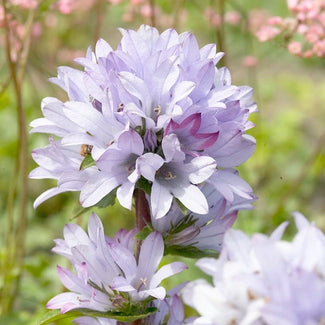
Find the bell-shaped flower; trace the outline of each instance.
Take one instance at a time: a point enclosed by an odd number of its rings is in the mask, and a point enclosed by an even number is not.
[[[319,229],[305,219],[301,214],[295,213],[295,219],[298,231],[292,241],[280,240],[288,222],[280,225],[269,237],[263,234],[255,234],[250,238],[240,231],[231,229],[226,232],[222,249],[219,259],[205,258],[198,261],[197,265],[206,273],[212,276],[213,286],[204,280],[198,280],[191,283],[183,290],[183,300],[199,312],[200,316],[190,324],[206,324],[217,325],[232,322],[243,324],[265,324],[269,325],[278,324],[321,324],[325,318],[325,283],[323,271],[325,248],[325,236]]]
[[[103,226],[97,215],[91,214],[88,225],[88,234],[79,226],[75,224],[67,224],[64,229],[64,239],[55,240],[56,245],[53,249],[54,252],[68,258],[72,264],[76,273],[62,267],[58,266],[58,274],[62,283],[69,291],[57,295],[48,302],[47,309],[61,309],[61,313],[80,308],[85,308],[97,311],[117,311],[122,312],[127,309],[133,304],[139,309],[139,313],[146,308],[148,303],[155,299],[164,299],[166,295],[166,289],[160,284],[163,280],[186,269],[186,265],[181,262],[174,262],[158,268],[164,253],[164,242],[159,232],[153,232],[144,240],[137,261],[134,255],[134,247],[130,246],[135,243],[134,237],[135,229],[130,231],[120,230],[113,239],[105,236]]]
[[[91,206],[95,204],[103,198],[113,190],[118,187],[116,195],[121,205],[129,209],[131,209],[133,191],[137,180],[129,177],[135,170],[137,158],[142,155],[144,148],[143,141],[139,134],[133,130],[129,130],[122,133],[119,137],[116,143],[114,143],[107,149],[105,151],[96,162],[96,166],[99,169],[96,175],[89,179],[81,192],[80,197],[81,204],[85,207]]]
[[[151,208],[153,218],[160,218],[166,215],[172,203],[174,197],[178,199],[185,207],[194,212],[204,214],[208,212],[208,205],[205,197],[197,185],[203,182],[212,175],[216,167],[215,161],[211,158],[206,156],[196,157],[188,162],[185,159],[185,154],[181,149],[181,144],[175,134],[167,134],[162,141],[162,148],[165,159],[156,154],[148,153],[142,156],[139,160],[139,172],[152,183],[151,192]],[[153,165],[154,158],[157,162]],[[152,167],[149,171],[148,166]]]
[[[182,271],[187,268],[185,264],[180,262],[174,262],[163,266],[157,271],[159,265],[163,256],[164,248],[164,243],[161,234],[158,232],[153,232],[143,241],[137,263],[133,254],[127,249],[122,249],[113,243],[109,246],[118,265],[124,274],[115,278],[112,283],[112,289],[123,292],[127,292],[133,301],[140,301],[144,300],[150,296],[162,300],[166,294],[165,287],[159,286],[162,281],[167,278]]]
[[[231,201],[225,199],[221,193],[215,190],[214,182],[216,181],[213,175],[200,188],[207,200],[209,209],[208,214],[199,214],[189,211],[183,212],[178,205],[174,202],[165,217],[159,219],[151,218],[153,229],[160,231],[163,235],[167,246],[176,246],[188,247],[192,246],[204,251],[221,251],[224,233],[232,226],[236,219],[239,210],[249,209],[253,208],[252,203],[255,199],[249,186],[248,187],[247,196],[243,197],[234,192]]]

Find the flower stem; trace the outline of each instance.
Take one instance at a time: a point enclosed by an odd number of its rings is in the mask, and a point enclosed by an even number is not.
[[[140,189],[136,189],[134,193],[135,206],[136,218],[136,226],[140,232],[150,221],[150,212],[148,203],[144,191]],[[137,246],[136,257],[138,259],[141,246],[141,240],[138,240]]]
[[[144,191],[140,189],[136,189],[134,192],[135,207],[136,221],[136,226],[140,232],[150,221],[150,214],[149,205],[147,200],[145,196],[145,192]],[[142,243],[142,241],[141,240],[137,240],[136,259],[138,260]],[[142,323],[142,319],[139,319],[132,322],[132,325],[141,325]]]
[[[156,23],[155,10],[155,0],[150,0],[151,16],[150,18],[151,22],[151,26],[154,27],[155,27]]]

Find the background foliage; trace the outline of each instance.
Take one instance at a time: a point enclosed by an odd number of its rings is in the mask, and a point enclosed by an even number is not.
[[[223,61],[231,71],[234,85],[248,84],[253,87],[260,112],[253,117],[256,127],[248,132],[257,139],[257,148],[253,157],[240,168],[241,175],[252,187],[259,198],[253,211],[241,212],[234,226],[250,233],[258,231],[268,233],[284,220],[291,219],[290,211],[298,210],[316,222],[321,229],[325,230],[324,205],[325,167],[324,144],[325,99],[324,58],[303,59],[292,56],[286,49],[281,40],[260,44],[247,27],[247,17],[264,17],[278,15],[287,16],[288,12],[285,1],[252,0],[248,2],[236,1],[176,0],[172,1],[155,1],[160,11],[156,13],[155,22],[161,31],[166,28],[175,27],[179,32],[190,30],[195,34],[201,45],[217,41],[222,42],[227,55]],[[44,305],[53,296],[63,289],[56,275],[56,264],[64,264],[59,256],[55,256],[49,251],[53,246],[53,239],[62,237],[63,226],[74,216],[79,209],[77,193],[62,194],[44,203],[35,211],[32,207],[32,201],[43,191],[55,184],[51,181],[27,180],[27,228],[22,232],[18,231],[22,221],[19,214],[20,196],[16,159],[19,149],[19,133],[16,97],[13,85],[10,81],[10,71],[5,51],[5,28],[1,23],[0,73],[1,77],[0,118],[0,256],[1,260],[0,291],[2,295],[0,315],[0,324],[35,324],[36,320],[44,311]],[[22,10],[18,7],[11,8],[21,23],[27,22],[32,11],[39,30],[33,31],[22,89],[22,101],[27,124],[36,118],[41,117],[40,104],[42,98],[48,96],[65,99],[59,88],[47,82],[48,78],[56,75],[56,67],[62,65],[76,66],[72,61],[74,57],[84,55],[87,48],[100,36],[116,47],[120,38],[117,27],[136,28],[143,22],[150,23],[150,17],[139,14],[134,6],[130,22],[125,16],[131,9],[127,0],[116,5],[100,0],[87,9],[82,4],[69,14],[63,14],[53,7],[57,1],[40,1],[37,9]],[[112,235],[121,227],[132,228],[134,223],[132,213],[115,205],[109,209],[95,211],[102,219],[108,235]],[[235,25],[223,23],[221,31],[214,27],[204,13],[208,6],[213,6],[217,12],[221,2],[225,11],[236,10],[241,13],[242,20]],[[28,151],[46,144],[47,140],[43,135],[28,135]],[[172,280],[177,282],[196,278],[200,273],[194,266]],[[22,264],[16,257],[22,241],[26,243]],[[88,212],[72,221],[83,225],[88,221]],[[246,56],[254,56],[258,63],[246,64],[244,60]],[[37,167],[28,154],[28,171]],[[7,219],[12,211],[12,226]],[[69,324],[61,320],[60,324]],[[193,264],[189,259],[185,262]]]

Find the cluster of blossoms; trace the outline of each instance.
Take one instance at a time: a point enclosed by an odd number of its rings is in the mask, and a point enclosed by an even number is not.
[[[183,290],[183,296],[184,302],[196,309],[201,316],[189,324],[219,325],[223,324],[286,325],[325,324],[325,236],[317,227],[309,223],[300,213],[295,213],[295,221],[298,231],[291,243],[281,239],[288,222],[282,224],[268,237],[262,234],[255,234],[250,238],[240,231],[231,229],[226,232],[224,240],[224,245],[218,260],[210,258],[204,258],[196,262],[198,266],[213,279],[213,286],[204,280],[198,280],[191,283]]]
[[[186,265],[180,262],[175,262],[163,266],[156,272],[164,253],[164,242],[159,232],[153,232],[144,240],[137,261],[134,254],[136,228],[130,231],[122,229],[112,238],[105,236],[102,223],[96,214],[91,214],[88,225],[88,236],[82,228],[75,224],[67,224],[64,229],[64,239],[55,240],[56,245],[52,251],[69,259],[76,273],[62,267],[57,267],[58,274],[62,283],[70,292],[61,293],[50,300],[46,307],[50,309],[61,309],[61,313],[80,308],[85,308],[102,312],[113,311],[136,312],[141,313],[146,305],[150,304],[153,299],[163,300],[166,295],[165,289],[160,285],[161,281],[185,269]],[[74,321],[80,324],[115,324],[114,319],[100,318],[79,317]]]
[[[33,10],[37,10],[38,5],[38,1],[34,0],[13,0],[6,4],[6,9],[0,4],[0,33],[1,29],[5,32],[0,35],[0,45],[4,45],[6,42],[6,37],[8,37],[10,44],[10,50],[11,60],[14,62],[18,62],[26,45],[26,39],[28,39],[30,33],[32,37],[36,39],[41,35],[42,29],[40,22],[35,21],[30,27],[28,22],[22,22],[22,17],[24,17],[24,11]],[[6,23],[8,29],[6,31]]]
[[[239,210],[252,208],[252,203],[256,198],[250,186],[240,178],[235,168],[248,159],[255,149],[255,140],[245,132],[254,125],[247,120],[251,113],[256,111],[256,105],[252,98],[252,88],[245,86],[239,87],[231,84],[231,77],[228,69],[215,67],[224,53],[216,53],[216,45],[210,44],[200,49],[194,36],[187,32],[179,35],[173,28],[159,34],[155,28],[143,25],[137,31],[121,29],[123,38],[115,51],[102,38],[97,42],[94,52],[90,47],[85,57],[74,59],[77,63],[84,67],[84,71],[65,67],[58,68],[58,77],[50,79],[67,93],[68,101],[47,97],[42,102],[43,117],[31,122],[32,132],[50,133],[49,146],[33,150],[32,157],[39,166],[30,173],[30,177],[40,179],[48,178],[57,180],[57,186],[46,191],[35,200],[35,207],[54,195],[68,191],[80,191],[80,202],[83,207],[105,206],[117,200],[123,208],[131,209],[134,198],[138,218],[144,218],[138,238],[144,239],[134,256],[135,235],[138,230],[119,231],[113,239],[105,237],[102,224],[97,216],[91,215],[88,227],[88,235],[77,225],[70,224],[65,227],[63,240],[57,240],[53,251],[69,259],[76,273],[58,266],[58,273],[62,283],[71,291],[60,294],[49,301],[47,308],[60,309],[62,313],[81,308],[105,313],[106,317],[82,317],[74,320],[80,324],[116,324],[115,320],[107,318],[113,312],[128,315],[145,313],[148,307],[160,310],[145,321],[148,325],[163,325],[167,316],[170,325],[183,324],[184,313],[179,294],[180,287],[172,289],[167,296],[164,288],[159,285],[162,280],[183,270],[185,265],[179,262],[168,264],[156,271],[163,255],[170,253],[193,257],[213,255],[221,249],[224,232],[232,226]],[[139,192],[142,196],[142,208],[147,218],[138,213]]]
[[[210,236],[223,233],[224,229],[230,227],[235,219],[238,210],[251,208],[251,204],[255,197],[249,185],[239,177],[234,167],[245,161],[255,150],[255,140],[244,132],[254,125],[248,121],[249,114],[256,111],[256,105],[252,100],[252,89],[246,86],[240,87],[232,85],[229,71],[225,68],[215,68],[216,64],[223,54],[217,53],[215,45],[211,44],[199,49],[196,39],[191,33],[178,34],[171,29],[159,34],[155,28],[143,25],[138,31],[122,30],[123,39],[115,52],[103,39],[98,41],[95,52],[89,49],[85,58],[79,58],[74,61],[84,66],[84,71],[63,67],[58,68],[58,77],[50,79],[68,93],[69,101],[63,102],[55,98],[45,98],[42,103],[43,117],[32,122],[33,132],[44,132],[56,135],[56,141],[51,135],[49,146],[33,150],[32,156],[39,166],[29,174],[31,178],[57,178],[58,185],[40,195],[35,202],[35,207],[52,196],[67,191],[80,191],[80,202],[83,207],[93,206],[115,195],[122,206],[131,210],[134,188],[143,188],[148,196],[153,227],[165,234],[173,245],[181,245],[186,242],[200,246],[197,235]],[[211,249],[215,249],[216,243],[210,240]],[[182,235],[174,236],[181,231]]]
[[[49,97],[42,101],[43,118],[32,121],[32,132],[50,133],[49,146],[33,150],[32,157],[39,166],[31,172],[30,177],[40,179],[48,178],[57,180],[57,186],[46,191],[35,200],[35,207],[53,196],[66,191],[80,191],[80,202],[83,207],[106,206],[117,199],[124,208],[130,209],[135,200],[137,225],[140,217],[145,224],[138,229],[121,230],[112,238],[105,236],[102,223],[95,213],[91,215],[88,225],[88,234],[74,223],[64,227],[64,239],[57,239],[53,251],[67,258],[74,268],[74,272],[59,266],[57,270],[60,280],[69,291],[57,295],[48,302],[47,309],[60,309],[61,313],[77,310],[81,316],[73,321],[79,324],[98,325],[115,325],[121,322],[142,318],[141,323],[146,325],[225,324],[319,324],[324,321],[325,289],[325,237],[316,227],[310,224],[298,213],[295,217],[299,231],[291,244],[281,239],[287,223],[283,224],[269,237],[257,233],[250,239],[240,231],[230,230],[239,210],[252,208],[252,202],[256,199],[250,186],[240,178],[235,168],[248,159],[255,149],[255,140],[245,132],[254,125],[247,119],[256,109],[251,88],[233,86],[228,69],[215,67],[224,53],[217,53],[214,43],[200,49],[194,36],[190,33],[179,34],[172,28],[160,34],[155,28],[143,25],[137,31],[121,29],[123,38],[115,51],[103,40],[98,41],[94,51],[89,47],[86,56],[75,60],[84,70],[60,67],[56,78],[50,79],[67,93],[67,101]],[[186,265],[177,261],[158,268],[164,254],[179,254],[192,257],[209,256],[221,250],[219,260],[206,257],[198,262],[201,269],[213,277],[213,286],[201,280],[174,288],[167,292],[160,282],[186,269]],[[185,319],[181,296],[187,304],[197,309],[201,317]]]
[[[314,56],[321,57],[325,57],[325,1],[321,0],[288,0],[288,7],[293,16],[293,17],[284,18],[278,17],[271,17],[268,21],[266,25],[262,26],[260,30],[256,32],[256,35],[261,42],[267,41],[274,38],[278,35],[282,35],[286,40],[290,40],[288,44],[288,48],[289,52],[295,55],[306,58]]]

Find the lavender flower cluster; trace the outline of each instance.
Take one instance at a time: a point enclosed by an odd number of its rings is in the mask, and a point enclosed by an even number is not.
[[[56,245],[53,249],[54,252],[68,258],[77,274],[65,268],[58,266],[57,269],[60,280],[70,292],[61,293],[50,300],[46,307],[50,309],[61,309],[62,313],[79,308],[86,308],[98,311],[123,311],[135,308],[140,314],[144,306],[142,302],[147,302],[155,298],[161,300],[165,298],[166,294],[164,287],[160,286],[161,281],[170,276],[178,273],[187,268],[185,264],[180,262],[175,262],[163,266],[156,272],[164,253],[164,245],[162,237],[159,232],[153,232],[143,241],[137,262],[134,256],[135,237],[136,229],[129,231],[122,229],[112,238],[105,236],[102,223],[97,215],[92,214],[89,219],[87,235],[82,228],[75,224],[67,224],[64,229],[64,239],[55,240]],[[81,323],[86,319],[82,317],[75,321]],[[102,319],[102,322],[111,322],[112,320]]]
[[[117,200],[123,208],[132,209],[133,200],[137,206],[137,193],[142,192],[149,218],[140,229],[121,230],[112,238],[105,236],[102,223],[95,213],[91,215],[88,225],[88,234],[75,224],[67,224],[64,229],[64,239],[57,239],[53,251],[67,258],[72,264],[74,272],[58,266],[58,274],[62,283],[70,291],[59,294],[48,302],[48,309],[60,309],[62,313],[79,310],[97,311],[96,315],[86,314],[74,320],[80,324],[113,325],[139,315],[142,325],[180,325],[191,324],[210,325],[247,324],[314,325],[325,322],[325,238],[319,229],[307,222],[303,216],[296,214],[296,223],[299,231],[292,243],[280,240],[287,224],[283,224],[269,237],[256,233],[251,239],[241,232],[230,229],[240,210],[252,208],[252,203],[256,198],[251,188],[238,174],[235,168],[249,158],[255,149],[255,139],[245,133],[254,125],[248,120],[250,114],[257,111],[250,86],[232,86],[229,70],[215,67],[224,54],[216,52],[216,47],[212,44],[200,48],[194,36],[188,32],[180,34],[171,29],[159,34],[155,28],[142,25],[138,31],[121,29],[122,39],[115,51],[103,40],[98,40],[94,51],[89,47],[86,57],[74,60],[84,67],[83,71],[66,67],[59,67],[57,77],[50,79],[67,93],[68,100],[64,101],[54,98],[45,98],[42,103],[43,117],[32,122],[32,132],[50,133],[49,146],[33,150],[33,158],[39,166],[30,173],[31,178],[51,178],[57,180],[57,186],[44,192],[35,200],[35,207],[56,194],[68,191],[80,191],[80,202],[83,207],[104,206]],[[161,284],[163,280],[184,270],[187,266],[179,261],[159,267],[162,257],[167,254],[195,257],[206,256],[197,263],[202,270],[213,277],[213,285],[202,280],[180,285],[167,292]],[[185,319],[182,300],[197,311],[202,316]],[[218,260],[207,257],[222,251]]]
[[[179,35],[176,31],[171,29],[159,34],[155,28],[142,25],[138,31],[120,29],[123,37],[115,52],[104,40],[98,40],[94,53],[89,47],[86,57],[74,60],[84,67],[84,71],[63,67],[58,68],[58,77],[50,79],[67,93],[70,100],[63,102],[55,98],[45,98],[42,103],[43,118],[31,122],[32,132],[51,133],[49,146],[33,150],[32,155],[39,167],[31,172],[30,178],[52,178],[57,180],[57,186],[41,194],[35,201],[35,207],[54,195],[68,191],[80,191],[80,202],[83,207],[93,206],[108,195],[115,193],[120,205],[131,210],[133,190],[141,184],[146,184],[149,192],[152,218],[156,221],[166,215],[176,199],[191,213],[205,216],[210,212],[207,195],[200,185],[205,181],[211,185],[216,193],[212,205],[218,204],[223,210],[222,215],[228,215],[239,209],[251,207],[250,203],[255,199],[250,186],[239,177],[233,168],[248,159],[255,149],[255,139],[244,133],[254,125],[248,121],[249,114],[257,110],[252,98],[252,89],[246,86],[240,87],[231,85],[230,72],[225,68],[216,69],[216,65],[224,53],[217,53],[214,43],[200,49],[194,36],[187,32]]]
[[[204,272],[212,276],[213,285],[204,280],[198,280],[189,284],[183,291],[183,298],[186,303],[196,309],[201,316],[188,324],[213,325],[235,324],[248,325],[319,325],[325,323],[325,235],[314,225],[310,223],[300,213],[295,213],[294,217],[298,232],[291,242],[281,239],[288,222],[283,223],[268,237],[262,234],[255,234],[250,238],[241,231],[230,229],[225,233],[224,244],[219,259],[205,258],[199,260],[197,264]]]

